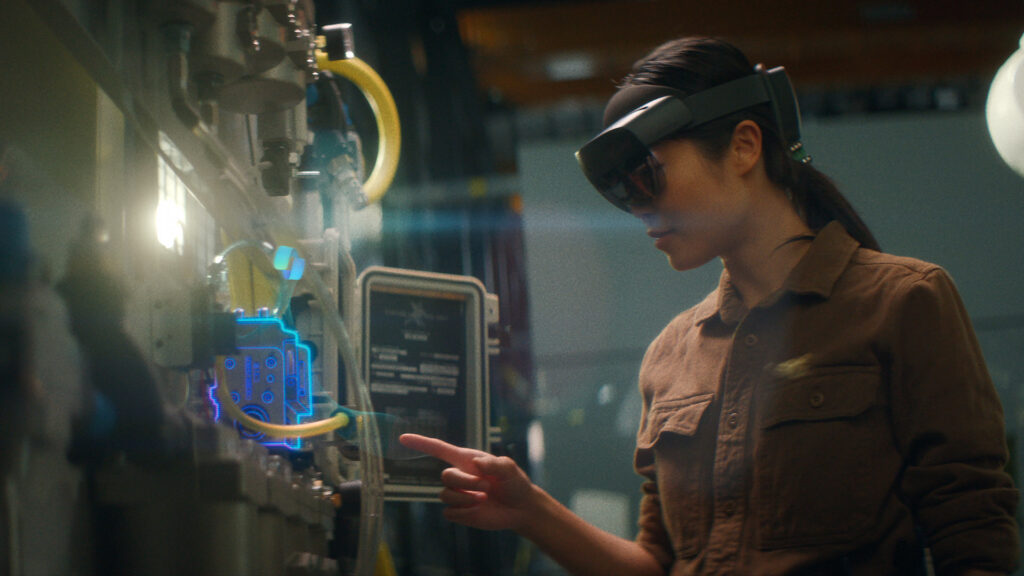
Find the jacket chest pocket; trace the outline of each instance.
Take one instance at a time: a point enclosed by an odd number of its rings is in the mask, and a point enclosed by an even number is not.
[[[662,519],[677,557],[690,557],[698,552],[709,494],[701,471],[712,463],[702,458],[700,431],[702,418],[713,400],[713,394],[703,394],[687,398],[655,401],[646,415],[638,435],[637,466],[642,466],[644,462],[653,460],[662,510]]]
[[[775,383],[760,395],[757,434],[755,441],[754,499],[758,513],[758,543],[763,549],[845,542],[855,538],[871,527],[889,493],[899,469],[900,459],[892,441],[879,370],[873,367],[844,366],[821,369],[803,378]]]
[[[646,416],[638,436],[638,449],[650,449],[655,446],[663,434],[672,434],[690,437],[695,435],[703,415],[713,398],[713,394],[708,393],[681,399],[664,399],[654,401]]]

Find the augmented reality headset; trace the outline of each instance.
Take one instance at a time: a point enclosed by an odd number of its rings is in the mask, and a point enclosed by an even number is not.
[[[797,100],[790,80],[782,66],[767,71],[759,64],[753,74],[689,95],[664,86],[629,86],[619,92],[625,97],[650,95],[650,99],[610,125],[576,152],[576,158],[589,181],[612,204],[628,212],[631,208],[651,201],[657,194],[662,184],[661,168],[650,152],[651,146],[668,136],[762,103],[770,103],[779,134],[790,148],[799,147],[801,122]],[[622,94],[627,90],[637,90],[637,95]]]

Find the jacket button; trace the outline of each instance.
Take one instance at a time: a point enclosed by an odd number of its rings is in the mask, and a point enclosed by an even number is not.
[[[735,512],[735,504],[732,500],[724,503],[723,508],[723,514],[727,517],[731,517]]]
[[[758,342],[758,337],[753,334],[749,334],[745,336],[744,341],[745,345],[750,346],[755,346]]]
[[[824,394],[820,391],[816,391],[811,394],[809,398],[809,402],[812,407],[817,408],[821,407],[825,403],[825,398]]]
[[[729,427],[733,429],[737,428],[738,424],[738,414],[735,412],[733,412],[728,415],[727,419],[727,423]]]

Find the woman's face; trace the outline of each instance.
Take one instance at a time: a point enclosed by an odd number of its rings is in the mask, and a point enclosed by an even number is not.
[[[648,206],[633,208],[632,213],[643,220],[647,227],[648,235],[655,239],[655,247],[667,254],[671,267],[681,271],[696,268],[717,257],[727,254],[743,237],[744,226],[751,214],[751,200],[747,189],[731,171],[728,162],[708,158],[694,142],[689,140],[670,140],[658,144],[651,150],[664,169],[664,187]]]

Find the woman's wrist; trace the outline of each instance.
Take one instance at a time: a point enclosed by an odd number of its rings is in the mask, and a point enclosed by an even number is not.
[[[548,493],[535,484],[531,484],[525,496],[514,530],[527,539],[534,540],[540,535],[540,528],[551,522],[551,506],[553,500]]]

